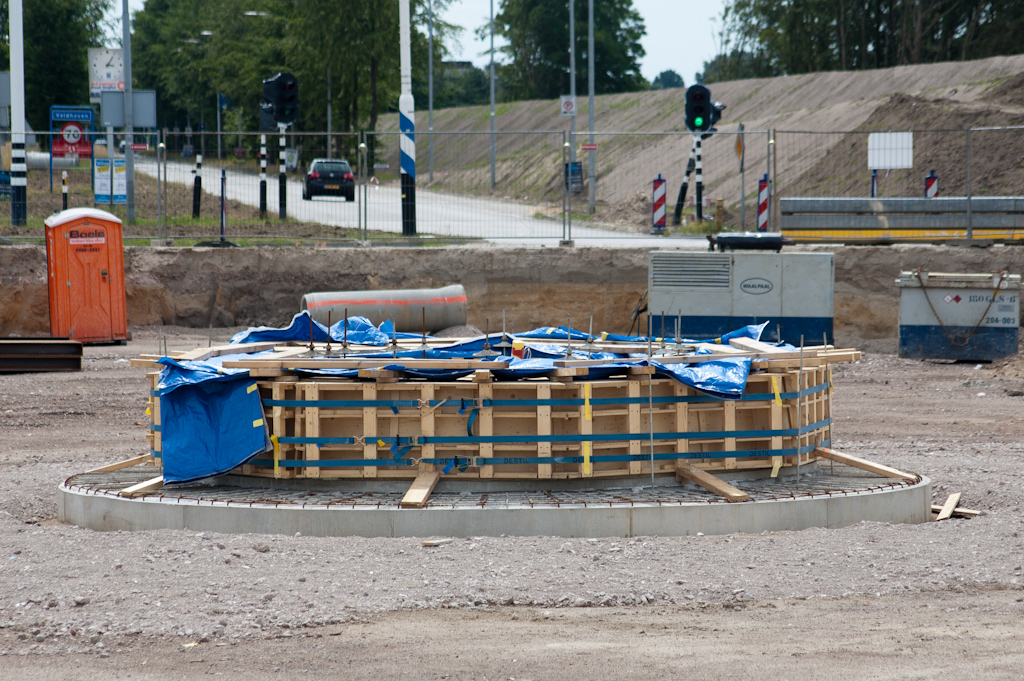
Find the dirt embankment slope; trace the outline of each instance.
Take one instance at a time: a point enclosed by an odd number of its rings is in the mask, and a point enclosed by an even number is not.
[[[871,175],[866,166],[866,132],[890,130],[962,130],[966,127],[1016,125],[1024,121],[1024,55],[965,62],[953,62],[857,72],[829,72],[712,84],[714,97],[728,105],[717,135],[703,143],[705,196],[722,197],[732,212],[738,213],[741,191],[734,136],[740,122],[745,123],[747,176],[743,189],[749,214],[754,208],[757,178],[767,169],[768,130],[797,132],[775,134],[772,168],[776,196],[823,190],[836,195],[867,194]],[[498,134],[496,141],[496,184],[490,190],[490,134],[488,106],[435,111],[434,136],[434,173],[421,173],[418,182],[436,189],[545,203],[561,203],[562,132],[568,130],[568,120],[557,115],[557,102],[544,100],[502,104],[495,110],[498,131],[553,131],[545,134]],[[651,196],[651,179],[660,174],[669,180],[669,203],[674,203],[691,144],[683,126],[684,89],[599,96],[595,100],[596,135],[597,223],[649,227],[649,205],[640,199]],[[966,149],[963,134],[915,134],[915,169],[890,173],[880,184],[881,195],[916,195],[922,192],[922,176],[933,167],[939,174],[944,195],[964,190]],[[1024,142],[1024,132],[976,134],[972,140],[974,192],[981,194],[1023,192],[1024,182],[1006,171],[1016,168]],[[420,137],[420,164],[429,162],[426,136]],[[585,128],[588,101],[581,97],[578,122]],[[397,117],[384,116],[381,129],[396,130]],[[387,145],[384,154],[397,154],[396,144]]]

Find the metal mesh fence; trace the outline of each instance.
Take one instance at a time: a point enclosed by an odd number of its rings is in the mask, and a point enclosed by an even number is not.
[[[135,169],[135,221],[125,226],[126,239],[170,238],[181,246],[220,236],[222,175],[226,237],[239,243],[374,241],[402,239],[399,133],[286,133],[288,164],[283,218],[279,177],[280,135],[266,133],[267,169],[265,211],[261,211],[260,162],[261,134],[249,132],[194,133],[166,130],[159,133],[136,134]],[[665,179],[670,230],[693,139],[689,133],[593,133],[594,177],[589,170],[589,133],[570,134],[560,131],[497,132],[493,136],[487,132],[423,132],[417,135],[416,235],[448,240],[491,239],[632,238],[650,234],[653,180]],[[705,220],[715,220],[717,199],[724,201],[723,229],[753,230],[756,224],[757,182],[767,173],[773,180],[772,229],[777,227],[779,197],[870,197],[873,173],[867,162],[869,131],[823,132],[777,130],[743,133],[744,173],[740,173],[736,132],[720,132],[702,142]],[[875,184],[878,197],[924,197],[924,176],[932,170],[938,176],[940,196],[1011,196],[1024,194],[1024,127],[913,131],[913,168],[878,171]],[[61,175],[67,173],[68,207],[97,206],[127,219],[121,194],[122,134],[113,137],[114,165],[109,165],[105,133],[84,133],[94,152],[51,159],[48,149],[60,133],[36,132],[28,150],[28,220],[25,226],[12,227],[9,185],[0,173],[0,236],[17,239],[42,239],[44,219],[63,206]],[[344,192],[305,197],[307,173],[314,159],[346,159],[353,175],[352,201]],[[695,214],[695,177],[690,177],[679,233],[696,233],[711,227],[687,226]],[[568,191],[565,165],[573,156],[581,165],[580,183]],[[4,168],[10,169],[10,141],[3,145]],[[162,139],[167,147],[158,164],[157,145]],[[196,171],[202,184],[196,211]],[[203,154],[202,170],[197,169],[197,154]]]

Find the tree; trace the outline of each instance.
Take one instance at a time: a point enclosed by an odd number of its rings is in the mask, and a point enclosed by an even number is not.
[[[508,44],[501,49],[509,61],[500,68],[504,95],[511,99],[554,98],[569,91],[569,60],[567,52],[569,34],[568,5],[548,0],[501,0],[500,10],[495,17],[495,33],[505,38]],[[633,7],[632,0],[603,0],[595,3],[595,91],[600,94],[646,89],[647,84],[640,73],[639,61],[645,54],[639,40],[646,34],[643,20]],[[571,0],[577,2],[575,17],[577,92],[587,92],[587,6],[580,0]],[[476,30],[479,36],[487,35],[490,27],[484,26]]]
[[[730,0],[723,9],[720,54],[729,57],[719,63],[724,74],[737,67],[741,73],[751,71],[759,76],[801,73],[826,70],[857,70],[962,59],[975,59],[1023,52],[1024,46],[1019,37],[1024,29],[1024,0]]]
[[[25,2],[23,11],[26,119],[33,128],[39,130],[49,130],[49,109],[51,105],[87,105],[89,97],[88,48],[101,45],[103,13],[108,2],[104,0],[46,0],[41,2]],[[0,32],[5,60],[9,63],[9,8],[7,0],[0,0]]]
[[[681,88],[685,87],[684,79],[672,69],[663,71],[657,75],[651,85],[651,89],[662,89]]]

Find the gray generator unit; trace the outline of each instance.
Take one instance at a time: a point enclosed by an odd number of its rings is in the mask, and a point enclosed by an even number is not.
[[[783,340],[797,345],[802,334],[805,344],[818,345],[824,337],[831,344],[833,336],[834,257],[832,253],[778,253],[744,252],[718,253],[674,251],[653,251],[651,255],[649,271],[649,332],[656,336],[675,338],[678,328],[680,338],[713,339],[743,326],[768,322],[761,340]]]
[[[918,271],[903,271],[895,282],[900,291],[899,322],[899,356],[908,358],[989,361],[1016,354],[1018,347],[1021,276],[1004,272],[990,273],[943,273]]]

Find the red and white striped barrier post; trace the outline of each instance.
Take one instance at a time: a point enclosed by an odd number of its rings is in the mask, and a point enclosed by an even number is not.
[[[659,235],[664,233],[666,225],[666,181],[659,172],[658,177],[653,180],[653,200],[652,227],[651,234]]]
[[[758,182],[758,197],[757,220],[757,231],[763,232],[768,230],[769,185],[768,176],[766,173]]]
[[[936,198],[938,195],[938,179],[933,168],[925,178],[925,198]]]

